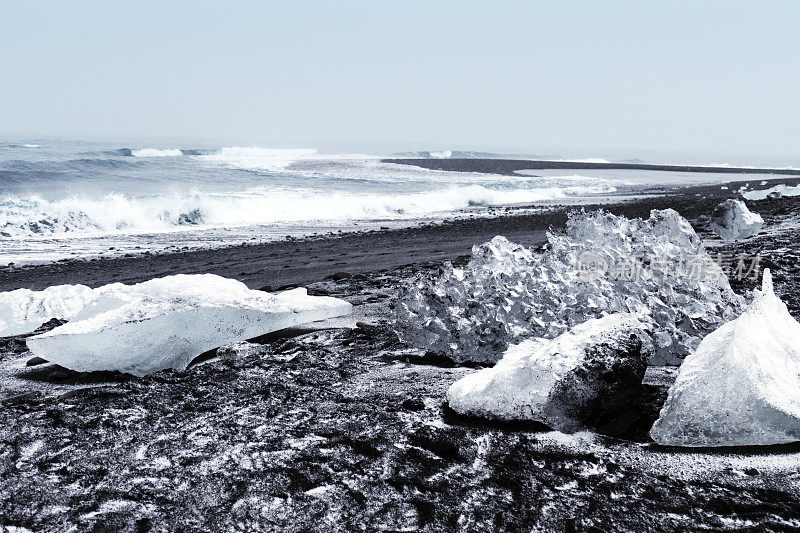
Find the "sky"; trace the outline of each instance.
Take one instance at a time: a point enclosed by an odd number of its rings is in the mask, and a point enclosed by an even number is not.
[[[30,1],[4,2],[0,14],[0,135],[100,139],[214,139],[271,146],[378,146],[533,151],[551,148],[682,151],[795,155],[800,147],[800,2],[788,1],[608,1],[453,2],[445,1],[224,1]]]

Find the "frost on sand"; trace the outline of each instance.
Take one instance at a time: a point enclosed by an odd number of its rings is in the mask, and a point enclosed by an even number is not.
[[[633,314],[619,313],[596,319],[591,319],[550,341],[528,340],[509,348],[502,359],[494,366],[466,376],[452,385],[447,394],[448,405],[454,410],[462,414],[505,420],[536,420],[562,432],[572,432],[589,427],[604,413],[613,409],[624,394],[641,385],[652,346],[646,327]]]
[[[722,270],[708,254],[690,224],[674,210],[653,210],[649,219],[629,219],[600,211],[572,213],[563,233],[549,233],[545,252],[537,254],[500,236],[473,248],[472,258],[464,268],[454,268],[448,264],[437,278],[416,278],[404,289],[395,307],[397,333],[403,341],[423,349],[443,354],[457,361],[496,362],[507,346],[532,337],[554,338],[572,327],[589,319],[612,313],[635,313],[652,328],[657,344],[653,363],[677,363],[696,348],[703,336],[737,315],[743,305],[742,298],[735,294]]]
[[[184,369],[195,356],[213,348],[299,324],[349,314],[353,308],[349,303],[336,298],[309,296],[304,288],[273,294],[248,289],[243,283],[211,274],[169,276],[134,285],[113,284],[102,288],[69,322],[50,331],[27,339],[28,346],[34,354],[75,371],[117,370],[139,376],[167,368]]]
[[[785,304],[774,294],[770,271],[765,269],[762,291],[739,317],[704,338],[697,351],[686,358],[658,419],[649,433],[658,444],[694,447],[753,445],[766,445],[800,441],[800,324],[789,313]]]

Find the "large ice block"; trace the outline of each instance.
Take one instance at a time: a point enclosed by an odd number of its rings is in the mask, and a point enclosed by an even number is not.
[[[725,240],[735,240],[744,239],[755,235],[760,231],[763,226],[764,222],[763,218],[757,213],[751,212],[742,200],[728,199],[718,205],[713,212],[710,227],[715,233]]]
[[[743,299],[734,293],[723,271],[707,252],[691,225],[673,209],[653,210],[649,219],[630,219],[600,211],[572,213],[563,233],[550,233],[544,253],[535,253],[500,236],[473,248],[472,258],[464,268],[455,268],[449,264],[436,276],[421,276],[406,284],[395,306],[396,330],[401,340],[417,347],[445,355],[456,361],[496,362],[508,346],[532,337],[554,338],[577,324],[608,313],[634,312],[651,325],[657,344],[653,364],[677,363],[697,347],[702,337],[742,311]]]
[[[454,410],[462,414],[505,420],[536,420],[560,431],[571,432],[593,426],[600,415],[614,409],[620,398],[641,385],[652,348],[646,327],[633,314],[619,313],[596,319],[591,319],[550,341],[543,343],[537,339],[525,341],[508,349],[504,356],[495,366],[466,376],[452,385],[447,393],[448,404]]]
[[[299,324],[349,314],[353,307],[346,301],[330,297],[309,296],[304,288],[273,294],[249,289],[243,283],[211,274],[169,276],[134,285],[113,284],[98,294],[66,324],[27,340],[28,346],[35,355],[75,371],[116,370],[140,376],[159,370],[170,368],[181,370],[197,355],[213,348]]]

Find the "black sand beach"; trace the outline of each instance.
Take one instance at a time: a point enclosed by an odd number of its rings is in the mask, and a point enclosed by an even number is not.
[[[630,163],[531,160],[509,159],[452,158],[400,159],[388,158],[381,161],[388,163],[405,164],[433,170],[494,173],[510,175],[518,171],[525,170],[635,170],[654,172],[684,172],[718,174],[768,174],[790,176],[800,176],[800,169],[782,168],[767,168],[720,166],[680,165]]]
[[[3,47],[0,92],[0,533],[481,533],[800,532],[800,30],[800,2],[260,2],[4,2],[0,11]]]
[[[186,531],[230,530],[245,531],[409,531],[610,530],[761,530],[785,530],[800,527],[800,488],[795,479],[800,463],[797,446],[713,451],[679,451],[658,448],[646,437],[676,373],[675,368],[649,368],[642,392],[596,434],[565,435],[532,426],[479,422],[455,416],[442,403],[448,385],[472,369],[454,366],[402,345],[392,332],[389,307],[401,283],[415,274],[438,269],[444,260],[463,260],[472,246],[498,235],[536,247],[548,229],[562,227],[570,207],[560,206],[534,215],[499,208],[492,218],[467,218],[433,226],[211,250],[6,268],[0,271],[0,290],[68,283],[136,282],[168,274],[209,272],[238,279],[254,288],[305,285],[314,293],[339,296],[357,305],[358,328],[283,331],[255,340],[260,352],[221,357],[208,354],[184,372],[164,371],[141,379],[114,373],[77,373],[49,364],[26,366],[30,356],[21,337],[0,339],[0,523],[37,531],[90,530],[149,531],[180,523]],[[760,266],[773,268],[777,291],[797,318],[800,314],[798,221],[800,197],[747,202],[766,221],[764,234],[732,246],[708,239],[716,250],[764,256]],[[737,183],[650,191],[644,197],[603,207],[626,216],[646,216],[654,208],[676,208],[707,238],[705,218],[722,199],[736,196]],[[732,283],[739,292],[754,287],[755,279]]]

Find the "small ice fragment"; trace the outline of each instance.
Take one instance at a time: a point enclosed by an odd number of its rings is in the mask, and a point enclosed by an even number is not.
[[[658,346],[663,348],[672,345],[672,337],[667,333],[662,331],[655,334],[655,338]]]
[[[767,189],[755,190],[744,193],[741,195],[748,200],[762,200],[768,198],[775,198],[800,196],[800,185],[794,186],[788,186],[784,184],[779,184]],[[762,183],[763,185],[767,183]]]
[[[235,360],[253,355],[262,355],[266,353],[268,348],[263,345],[243,341],[223,345],[217,349],[217,356],[223,359]]]
[[[751,212],[742,200],[728,199],[718,205],[714,210],[710,224],[711,229],[724,240],[735,240],[744,239],[756,235],[761,229],[764,223],[763,219],[759,214]]]

